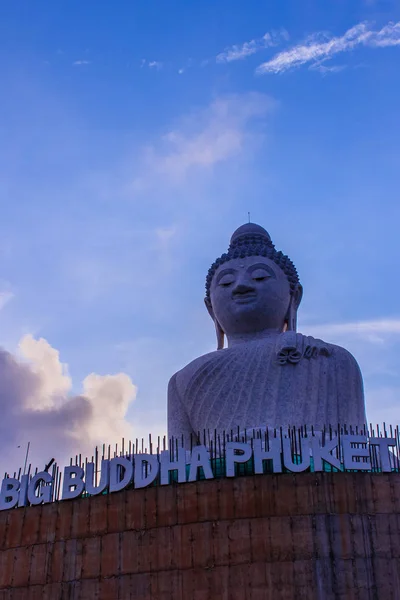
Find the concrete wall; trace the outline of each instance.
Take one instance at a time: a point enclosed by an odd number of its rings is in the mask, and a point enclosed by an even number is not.
[[[60,502],[40,507],[20,508],[0,513],[0,600],[80,600],[103,599],[204,600],[331,599],[400,599],[400,474],[326,473],[292,475],[266,475],[217,480],[121,492],[106,496]]]

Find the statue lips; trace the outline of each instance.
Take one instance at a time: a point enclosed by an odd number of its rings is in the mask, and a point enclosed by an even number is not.
[[[232,299],[237,303],[241,304],[254,302],[257,296],[257,295],[256,291],[250,290],[249,291],[241,292],[237,292],[232,294]]]

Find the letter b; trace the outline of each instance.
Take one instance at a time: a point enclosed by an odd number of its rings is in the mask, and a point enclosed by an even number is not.
[[[76,466],[69,466],[65,467],[64,472],[63,483],[62,500],[71,499],[75,498],[81,495],[85,489],[85,485],[83,480],[84,474],[84,470],[80,466],[74,465]]]
[[[2,484],[0,494],[0,510],[4,510],[8,509],[13,508],[17,505],[19,497],[19,492],[20,484],[19,480],[12,478],[4,478]]]

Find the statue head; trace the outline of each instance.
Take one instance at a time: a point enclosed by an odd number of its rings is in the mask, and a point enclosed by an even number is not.
[[[209,313],[214,321],[217,335],[218,350],[224,347],[224,335],[249,335],[261,332],[282,332],[287,330],[296,331],[297,323],[297,310],[302,297],[302,288],[294,265],[288,257],[276,249],[267,231],[259,225],[248,223],[238,228],[231,237],[228,251],[215,261],[209,270],[206,281],[206,292],[205,303]]]

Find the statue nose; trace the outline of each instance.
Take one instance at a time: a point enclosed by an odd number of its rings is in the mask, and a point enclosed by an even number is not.
[[[255,288],[252,286],[245,283],[238,283],[233,290],[233,294],[243,294],[254,291]]]

